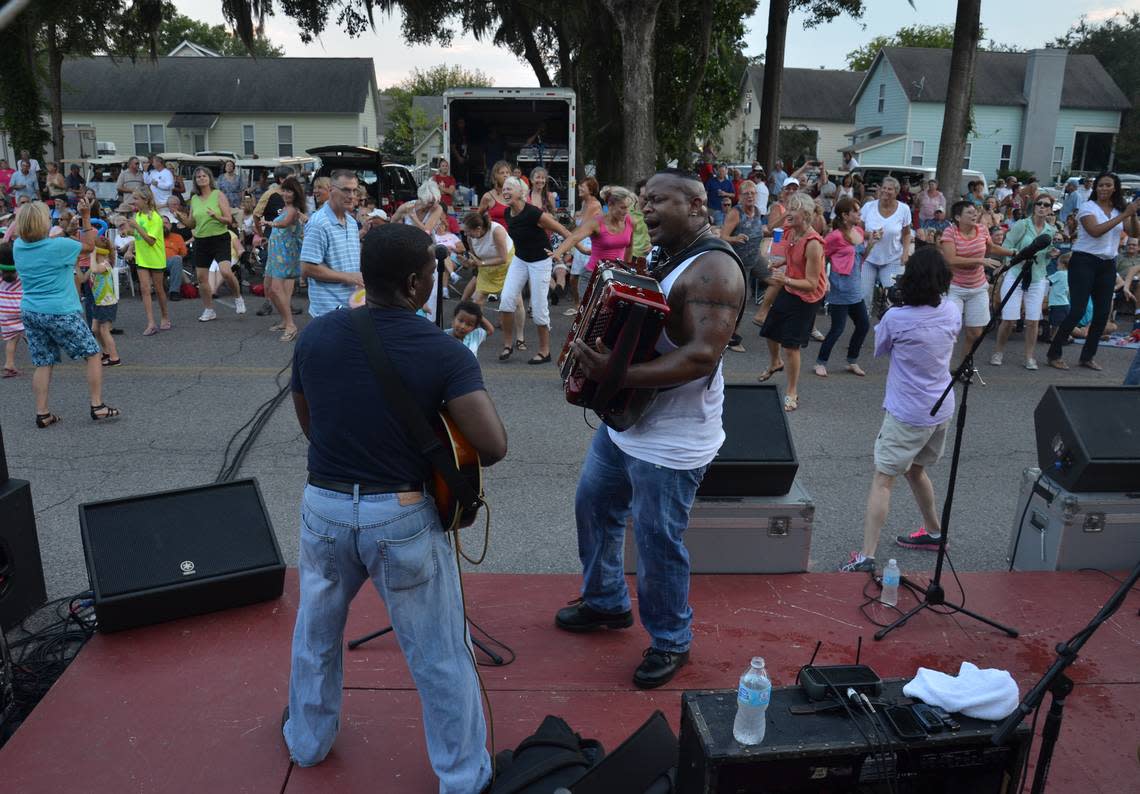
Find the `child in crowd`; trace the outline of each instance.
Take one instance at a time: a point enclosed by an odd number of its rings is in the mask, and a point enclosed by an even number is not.
[[[473,301],[462,301],[455,307],[452,326],[447,332],[463,343],[476,357],[479,346],[494,332],[494,326],[483,314],[481,306]]]
[[[114,268],[113,248],[104,237],[98,237],[90,270],[91,287],[94,303],[92,329],[102,350],[102,366],[119,366],[121,362],[111,330],[117,315],[118,291],[118,281]]]
[[[1071,257],[1071,252],[1066,252],[1059,257],[1056,271],[1047,276],[1048,288],[1047,305],[1048,309],[1047,316],[1048,323],[1051,328],[1057,328],[1067,317],[1070,307],[1068,279],[1068,264]]]
[[[5,357],[2,378],[11,378],[22,374],[16,369],[15,356],[19,341],[24,335],[24,328],[21,316],[22,284],[16,271],[11,243],[0,243],[0,334],[5,346]]]

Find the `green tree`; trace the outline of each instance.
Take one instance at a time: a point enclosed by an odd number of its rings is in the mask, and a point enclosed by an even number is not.
[[[410,75],[398,84],[385,89],[381,92],[393,98],[393,104],[388,117],[390,125],[385,138],[385,152],[391,156],[405,159],[410,158],[417,136],[417,132],[422,132],[440,123],[443,119],[430,119],[413,107],[413,97],[418,96],[441,96],[445,90],[452,88],[483,87],[494,86],[490,77],[478,70],[467,70],[457,65],[440,64],[423,70],[414,69]]]
[[[873,37],[866,45],[847,53],[846,57],[849,68],[855,71],[866,71],[870,69],[875,57],[881,49],[888,47],[918,47],[944,49],[952,49],[954,40],[954,24],[928,25],[918,24],[901,27],[894,35],[888,36],[882,35]]]
[[[174,49],[181,41],[186,40],[205,47],[225,56],[279,57],[284,55],[284,49],[265,38],[263,27],[259,26],[252,41],[252,46],[248,48],[234,32],[225,25],[219,24],[212,25],[180,14],[175,13],[163,19],[158,31],[158,47],[160,54],[165,55]]]
[[[1063,36],[1052,42],[1050,46],[1063,47],[1074,53],[1094,55],[1132,103],[1132,109],[1125,113],[1116,142],[1115,157],[1116,167],[1123,171],[1140,171],[1140,60],[1136,57],[1140,49],[1140,12],[1120,13],[1098,24],[1090,22],[1083,17]]]

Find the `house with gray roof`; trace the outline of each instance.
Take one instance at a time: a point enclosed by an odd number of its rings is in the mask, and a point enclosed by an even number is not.
[[[799,153],[829,163],[838,163],[840,150],[847,142],[846,135],[855,119],[851,99],[865,75],[861,72],[817,69],[784,68],[780,106],[780,127],[782,131],[797,132],[796,138],[805,142],[807,150]],[[740,82],[740,104],[735,115],[721,132],[721,159],[747,162],[754,159],[758,137],[764,69],[763,65],[749,65]]]
[[[103,57],[67,59],[62,67],[62,105],[64,126],[94,127],[98,140],[115,142],[117,153],[142,155],[164,151],[228,150],[245,157],[256,153],[262,157],[300,156],[309,148],[327,145],[376,145],[383,128],[373,62],[371,58],[306,58],[184,57],[186,53],[153,61]]]
[[[412,101],[412,115],[413,137],[412,158],[415,166],[424,166],[431,163],[433,159],[443,155],[443,121],[445,105],[443,96],[413,96]]]
[[[1062,49],[1043,49],[1020,53],[978,52],[973,92],[972,123],[963,158],[963,167],[979,170],[993,180],[1001,169],[1024,169],[1049,182],[1063,173],[1089,173],[1112,167],[1115,136],[1119,133],[1122,112],[1130,108],[1130,102],[1093,55],[1071,54]],[[879,52],[850,101],[854,122],[846,136],[861,165],[892,165],[937,166],[951,58],[951,50],[926,48],[885,48]]]

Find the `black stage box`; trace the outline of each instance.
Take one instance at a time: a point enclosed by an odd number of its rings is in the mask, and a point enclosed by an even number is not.
[[[746,748],[735,741],[731,733],[736,709],[736,689],[683,692],[677,791],[682,794],[795,794],[811,792],[887,792],[891,790],[907,794],[992,794],[1015,791],[1029,738],[1029,728],[1022,723],[1006,746],[995,747],[990,742],[999,725],[957,715],[960,731],[936,733],[918,741],[902,742],[887,726],[885,747],[874,753],[844,710],[793,716],[788,708],[812,703],[799,686],[774,688],[767,714],[766,736],[760,745]],[[889,702],[910,702],[901,695],[903,679],[884,681],[882,700]],[[868,737],[872,736],[869,718],[861,713],[858,726]]]
[[[17,479],[8,479],[0,484],[0,631],[7,630],[18,624],[46,602],[46,591],[32,499],[29,482]]]
[[[1034,412],[1038,459],[1040,470],[1066,490],[1072,492],[1111,492],[1140,491],[1140,388],[1125,386],[1049,386]]]
[[[748,385],[732,384],[725,386],[723,424],[726,438],[716,457],[711,464],[697,492],[697,497],[755,497],[788,495],[798,469],[798,463],[781,397],[776,385]]]
[[[82,538],[100,631],[114,631],[274,599],[283,593],[285,565],[256,480],[250,479],[79,505]]]

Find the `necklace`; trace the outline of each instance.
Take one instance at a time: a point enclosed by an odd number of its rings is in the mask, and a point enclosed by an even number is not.
[[[662,255],[660,259],[654,263],[652,270],[653,276],[660,281],[671,268],[674,261],[680,259],[688,251],[704,236],[711,230],[711,225],[706,221],[704,225],[700,228],[692,239],[682,248],[674,253],[669,253],[662,247],[658,249]]]

